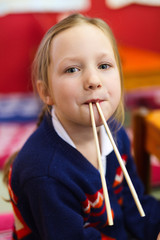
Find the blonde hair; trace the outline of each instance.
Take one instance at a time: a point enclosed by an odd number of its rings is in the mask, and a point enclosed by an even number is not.
[[[63,31],[83,23],[87,24],[91,24],[97,27],[103,31],[104,33],[110,40],[114,53],[119,72],[121,84],[121,97],[120,102],[112,118],[116,118],[115,119],[122,124],[124,119],[124,111],[123,96],[124,92],[123,87],[123,79],[122,72],[121,63],[117,46],[116,41],[112,32],[110,28],[107,23],[102,20],[98,18],[92,18],[86,17],[80,14],[73,14],[64,19],[49,29],[42,40],[36,54],[33,64],[33,70],[32,81],[34,89],[36,90],[36,81],[39,80],[43,81],[44,91],[49,92],[50,90],[49,88],[48,69],[50,62],[50,52],[51,44],[52,40],[55,36]]]

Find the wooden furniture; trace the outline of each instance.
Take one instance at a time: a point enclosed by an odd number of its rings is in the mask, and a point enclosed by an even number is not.
[[[149,193],[150,189],[150,154],[155,155],[160,161],[160,110],[154,110],[150,111],[146,109],[142,108],[143,109],[136,110],[133,114],[132,120],[133,132],[133,148],[135,161],[137,168],[138,173],[141,179],[144,184],[146,193]]]

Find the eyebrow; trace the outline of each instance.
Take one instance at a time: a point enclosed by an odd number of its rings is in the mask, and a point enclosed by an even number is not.
[[[114,57],[114,53],[113,51],[113,55],[107,52],[107,53],[102,52],[102,53],[99,54],[99,58],[104,58],[102,57],[107,58],[109,58],[110,59]]]
[[[97,59],[105,58],[104,59],[105,61],[105,59],[109,61],[113,61],[115,60],[114,51],[113,54],[111,52],[101,51],[100,53],[100,51],[96,53],[97,57],[96,55]],[[79,55],[75,56],[71,55],[72,56],[67,56],[63,58],[59,61],[58,65],[64,64],[66,64],[64,63],[68,61],[72,63],[73,62],[80,62],[81,60],[81,56],[77,56]]]
[[[59,63],[62,63],[66,61],[79,61],[80,59],[80,57],[76,56],[78,57],[74,57],[70,56],[72,57],[68,56],[70,57],[65,57],[61,60],[60,61]]]
[[[81,60],[81,57],[77,56],[75,57],[74,55],[73,57],[71,56],[72,57],[68,56],[70,57],[65,57],[60,61],[61,63],[65,61],[76,61],[74,60],[78,61],[76,60]],[[112,56],[111,55],[110,53],[101,52],[99,53],[98,51],[97,58],[101,58],[106,57],[104,58],[108,57],[106,58],[111,58],[113,56],[114,58],[114,51]]]

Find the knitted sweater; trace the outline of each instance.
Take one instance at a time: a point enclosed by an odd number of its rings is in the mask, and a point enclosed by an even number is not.
[[[116,133],[116,140],[118,148],[138,195],[146,215],[146,217],[141,218],[135,204],[116,157],[113,151],[107,156],[107,166],[106,179],[114,222],[113,226],[108,226],[107,216],[103,196],[101,181],[99,172],[82,154],[59,137],[53,127],[50,117],[46,116],[40,126],[31,136],[25,144],[15,160],[10,172],[9,181],[9,190],[15,217],[15,234],[14,239],[33,240],[102,240],[128,240],[127,231],[140,240],[155,240],[160,230],[160,203],[148,196],[143,196],[143,187],[137,175],[135,166],[130,151],[130,145],[129,140],[123,128]]]

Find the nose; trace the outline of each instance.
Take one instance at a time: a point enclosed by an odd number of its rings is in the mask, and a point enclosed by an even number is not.
[[[85,74],[84,80],[85,78],[84,83],[84,89],[87,90],[95,90],[102,87],[102,84],[100,78],[97,73],[93,72],[95,73],[88,72],[86,76]]]

